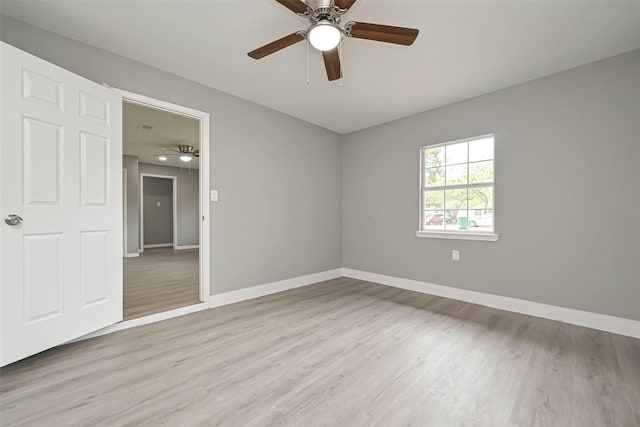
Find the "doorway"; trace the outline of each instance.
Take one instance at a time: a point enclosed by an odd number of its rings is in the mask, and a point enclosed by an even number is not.
[[[123,91],[119,91],[123,96],[123,164],[126,190],[125,233],[123,277],[123,326],[132,320],[137,324],[158,320],[206,308],[209,294],[208,217],[209,172],[208,167],[208,114]]]
[[[177,222],[178,215],[177,210],[177,176],[161,175],[144,173],[140,173],[140,245],[143,249],[167,247],[177,248],[177,235],[178,231]],[[196,189],[198,184],[194,181],[192,185]],[[195,199],[190,203],[198,203]]]

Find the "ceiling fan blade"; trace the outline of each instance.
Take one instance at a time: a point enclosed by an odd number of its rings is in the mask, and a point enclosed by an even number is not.
[[[350,9],[356,1],[357,0],[335,0],[334,2],[335,6],[336,6],[341,9],[346,10]]]
[[[152,156],[156,157],[173,156],[178,156],[182,154],[157,154]]]
[[[408,28],[357,22],[350,22],[345,25],[345,28],[351,28],[346,34],[351,37],[410,46],[409,45],[413,44],[420,30]]]
[[[281,38],[263,46],[247,54],[254,59],[260,59],[264,57],[274,53],[282,49],[301,41],[305,39],[304,35],[298,32],[296,32]]]
[[[307,12],[308,8],[308,7],[303,1],[299,0],[276,0],[277,2],[286,7],[295,13],[299,14],[303,14]]]
[[[322,54],[324,61],[328,79],[329,81],[333,81],[342,78],[342,73],[340,59],[338,49],[334,48],[333,50],[327,51],[323,51]]]

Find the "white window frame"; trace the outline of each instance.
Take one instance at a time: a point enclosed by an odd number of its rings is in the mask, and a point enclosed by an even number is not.
[[[421,146],[419,152],[420,162],[420,170],[419,175],[420,179],[419,186],[419,218],[417,237],[445,239],[469,240],[490,241],[496,241],[500,238],[496,231],[496,183],[495,152],[496,134],[486,134],[443,143]],[[491,136],[494,140],[494,151],[493,155],[494,169],[493,183],[490,185],[493,189],[493,232],[487,232],[479,231],[475,232],[452,230],[423,230],[424,218],[424,193],[425,189],[424,182],[425,177],[424,150],[434,148],[446,146],[464,142],[468,143],[475,140],[483,139]],[[445,181],[444,189],[467,189],[475,186],[482,187],[488,187],[488,183],[474,184],[458,184],[447,186]],[[446,216],[446,204],[442,214]],[[467,167],[470,161],[467,157]],[[446,168],[446,164],[442,167]]]

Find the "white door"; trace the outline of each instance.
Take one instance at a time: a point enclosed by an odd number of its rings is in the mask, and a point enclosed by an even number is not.
[[[6,44],[1,44],[1,57],[0,236],[0,364],[5,365],[122,320],[122,197],[121,96],[113,91]],[[14,225],[8,224],[10,214],[13,219]]]

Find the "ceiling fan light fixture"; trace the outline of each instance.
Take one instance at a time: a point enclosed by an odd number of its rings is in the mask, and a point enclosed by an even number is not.
[[[192,156],[190,155],[183,155],[179,156],[179,159],[184,162],[190,162],[192,160]]]
[[[310,44],[316,49],[322,51],[328,51],[337,47],[341,40],[342,36],[342,32],[338,26],[328,21],[320,21],[309,28],[307,32],[307,37]]]

